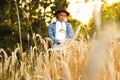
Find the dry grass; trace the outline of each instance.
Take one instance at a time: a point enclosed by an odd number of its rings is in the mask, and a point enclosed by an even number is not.
[[[53,49],[48,49],[48,42],[52,42],[49,38],[43,39],[42,39],[40,35],[32,33],[33,38],[34,42],[34,46],[30,46],[28,50],[29,51],[23,52],[22,49],[21,30],[19,14],[19,10],[16,2],[16,8],[18,17],[20,44],[15,50],[11,52],[12,56],[8,56],[4,49],[0,49],[0,80],[120,80],[120,36],[115,37],[111,36],[111,32],[107,32],[108,34],[103,34],[105,33],[101,34],[105,36],[98,35],[97,38],[90,41],[85,40],[80,34],[80,39],[78,39],[79,41],[66,42],[65,45],[63,43],[63,49],[59,51],[57,51]],[[99,26],[101,23],[97,13],[96,22]],[[78,27],[75,38],[77,37],[80,31],[80,27]],[[27,37],[29,42],[29,34]],[[110,25],[109,25],[109,27],[114,27]],[[109,33],[110,36],[108,36]],[[28,20],[29,22],[29,17]]]
[[[43,39],[37,34],[36,36],[35,33],[33,37],[35,45],[36,46],[30,46],[29,50],[21,54],[20,52],[20,48],[19,44],[18,47],[12,52],[11,53],[12,55],[8,57],[6,52],[2,49],[0,49],[0,80],[120,80],[120,52],[119,37],[115,38],[114,38],[108,42],[106,47],[104,47],[105,58],[104,59],[102,63],[101,58],[103,59],[104,58],[100,55],[96,56],[92,54],[94,54],[93,51],[96,53],[94,49],[92,49],[96,47],[95,45],[97,42],[97,40],[87,41],[83,39],[82,39],[78,42],[79,41],[66,42],[66,46],[64,45],[63,44],[63,48],[61,51],[57,51],[53,49],[49,48],[48,50],[47,46],[48,47],[47,43],[52,41],[49,38]],[[100,59],[98,59],[98,56],[100,56]],[[101,64],[103,65],[98,65]]]

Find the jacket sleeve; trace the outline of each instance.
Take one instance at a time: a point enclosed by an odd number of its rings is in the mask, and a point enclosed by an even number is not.
[[[59,41],[59,40],[55,38],[54,26],[53,23],[50,23],[49,28],[48,26],[48,31],[49,37],[55,42],[53,43],[58,43]]]
[[[67,30],[68,28],[67,33],[67,38],[68,38],[72,40],[74,39],[74,35],[73,31],[72,26],[71,24],[68,24]]]

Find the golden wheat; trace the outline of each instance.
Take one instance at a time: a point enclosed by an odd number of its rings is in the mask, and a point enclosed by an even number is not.
[[[48,42],[49,42],[53,43],[51,39],[48,38],[42,39],[40,35],[36,34],[35,33],[33,37],[35,45],[36,46],[30,46],[29,51],[28,51],[21,53],[20,52],[20,47],[18,43],[18,47],[12,52],[11,51],[11,56],[7,56],[7,53],[2,49],[0,49],[0,79],[3,80],[47,80],[91,80],[86,78],[91,77],[92,77],[93,71],[89,71],[91,72],[88,74],[89,70],[93,68],[89,68],[92,63],[88,60],[94,59],[97,60],[99,60],[95,58],[95,55],[94,56],[92,54],[94,54],[91,50],[95,48],[96,40],[92,40],[92,42],[82,39],[79,41],[67,41],[64,46],[64,44],[61,45],[63,46],[62,50],[58,51],[55,50],[51,48],[48,49]],[[96,63],[97,65],[99,64],[103,64],[103,66],[101,66],[99,70],[95,69],[97,74],[93,76],[95,77],[91,79],[98,80],[119,80],[120,78],[120,63],[119,65],[120,57],[120,47],[118,43],[119,43],[119,38],[110,40],[104,50],[105,56],[105,62]],[[93,56],[94,57],[89,57],[92,56]]]

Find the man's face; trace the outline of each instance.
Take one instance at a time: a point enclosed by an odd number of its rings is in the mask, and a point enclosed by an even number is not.
[[[64,12],[62,12],[58,14],[58,18],[57,19],[62,22],[66,20],[67,16],[68,15]]]

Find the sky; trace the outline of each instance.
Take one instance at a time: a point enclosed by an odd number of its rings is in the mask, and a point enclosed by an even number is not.
[[[93,14],[94,9],[98,9],[96,10],[99,11],[101,7],[101,5],[104,3],[100,1],[102,0],[96,0],[85,3],[84,4],[84,0],[68,0],[70,3],[68,9],[68,10],[72,16],[74,18],[80,20],[83,24],[87,24],[91,18],[92,16],[92,12]],[[107,3],[110,5],[113,3],[120,1],[120,0],[107,0]]]

